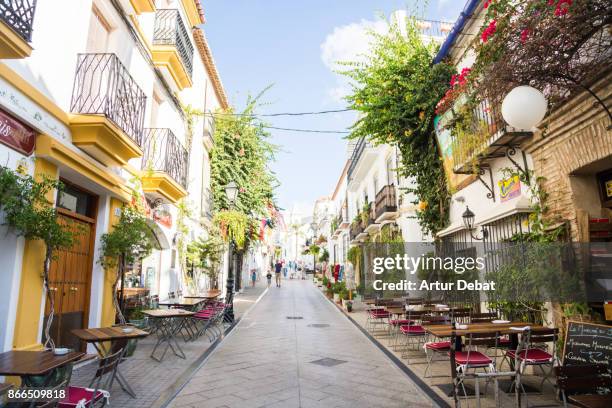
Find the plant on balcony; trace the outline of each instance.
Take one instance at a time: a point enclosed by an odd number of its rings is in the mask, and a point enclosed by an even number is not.
[[[371,203],[367,202],[365,203],[364,203],[362,208],[359,214],[362,225],[367,226],[370,215],[371,207]]]
[[[0,166],[0,211],[4,213],[4,224],[17,235],[33,241],[42,241],[45,247],[45,254],[42,269],[43,286],[49,303],[49,314],[44,329],[45,347],[56,348],[50,335],[50,331],[54,315],[54,297],[49,289],[49,270],[56,251],[71,247],[79,230],[77,226],[69,223],[60,222],[57,216],[57,211],[53,204],[52,197],[54,192],[62,190],[62,183],[44,176],[38,179],[26,174],[22,174],[4,166]]]
[[[388,34],[372,33],[371,51],[365,62],[345,63],[346,69],[343,73],[351,79],[354,85],[351,93],[347,98],[350,107],[362,113],[352,128],[350,139],[365,137],[376,143],[387,143],[399,147],[402,161],[398,168],[400,176],[415,180],[416,187],[406,190],[416,195],[415,203],[421,201],[430,203],[426,209],[417,213],[419,223],[425,232],[434,233],[447,224],[449,196],[444,172],[435,136],[433,123],[436,105],[445,93],[454,68],[446,63],[432,65],[432,59],[439,47],[431,42],[425,43],[414,20],[408,19],[404,31],[395,23],[391,23]]]
[[[100,257],[98,261],[106,270],[115,270],[115,277],[112,288],[113,300],[119,322],[124,325],[126,321],[119,305],[117,294],[118,284],[123,275],[125,265],[131,264],[150,255],[153,249],[153,243],[155,239],[141,208],[137,205],[126,205],[122,208],[119,220],[113,227],[111,231],[102,235],[101,240],[101,244]]]
[[[500,104],[506,94],[514,87],[520,85],[530,85],[546,93],[550,104],[553,108],[575,91],[586,90],[610,116],[609,110],[599,96],[588,87],[597,74],[612,64],[612,55],[609,51],[612,44],[609,29],[612,19],[612,3],[607,0],[493,0],[487,2],[485,21],[480,31],[480,41],[475,42],[476,61],[469,76],[471,84],[479,94],[487,94],[493,104]]]

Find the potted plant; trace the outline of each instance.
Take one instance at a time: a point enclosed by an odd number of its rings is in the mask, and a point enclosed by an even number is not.
[[[350,299],[349,301],[347,301],[345,305],[347,312],[352,312],[353,307],[353,303]]]
[[[332,285],[331,282],[328,281],[326,287],[325,285],[326,296],[331,299],[334,295],[334,290]]]
[[[138,260],[146,257],[152,252],[154,239],[152,231],[148,225],[145,217],[141,210],[138,206],[123,206],[119,221],[113,228],[111,232],[103,234],[101,240],[102,242],[99,263],[105,268],[111,270],[115,270],[115,279],[113,285],[113,301],[117,314],[117,318],[120,324],[127,324],[119,304],[117,296],[117,287],[123,273],[126,264],[131,264]]]
[[[62,190],[62,183],[44,176],[39,180],[29,175],[14,171],[4,166],[0,166],[0,209],[4,214],[4,224],[17,235],[22,236],[27,240],[42,241],[45,247],[45,255],[42,267],[43,288],[48,301],[49,313],[44,329],[44,346],[55,350],[55,345],[50,335],[51,326],[53,322],[55,298],[49,288],[49,272],[56,250],[72,247],[75,236],[79,234],[79,230],[76,224],[60,222],[57,216],[57,211],[53,204],[53,192]]]

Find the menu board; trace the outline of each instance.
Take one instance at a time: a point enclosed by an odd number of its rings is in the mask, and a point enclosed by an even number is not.
[[[596,324],[585,322],[568,321],[563,352],[563,365],[575,365],[599,363],[607,364],[612,371],[612,326]]]

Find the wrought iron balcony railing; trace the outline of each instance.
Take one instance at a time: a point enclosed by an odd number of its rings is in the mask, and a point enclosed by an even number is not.
[[[366,148],[368,148],[372,146],[370,142],[364,137],[361,137],[357,142],[351,155],[349,167],[347,171],[347,175],[349,180],[351,180],[356,168],[359,161],[362,155]]]
[[[193,63],[194,47],[191,42],[186,28],[177,9],[158,9],[156,13],[153,42],[154,45],[168,45],[175,46],[189,76],[191,79],[193,68]]]
[[[169,128],[147,128],[144,130],[145,136],[143,149],[144,151],[142,165],[143,170],[162,171],[167,174],[185,189],[187,188],[188,152]]]
[[[452,29],[453,27],[453,23],[433,20],[429,20],[417,19],[415,23],[416,28],[420,31],[422,35],[436,39],[442,40],[446,38]]]
[[[531,136],[532,132],[519,131],[506,124],[502,117],[500,110],[485,98],[473,109],[471,117],[471,130],[460,135],[452,135],[451,148],[455,173],[473,173],[477,162],[492,158],[503,157],[507,155],[508,150],[520,144],[521,139]]]
[[[126,133],[133,141],[142,147],[142,137],[144,120],[146,97],[144,93],[115,54],[107,53],[99,54],[78,54],[77,65],[71,104],[71,112],[85,114],[103,114]]]
[[[351,223],[350,227],[349,236],[351,240],[353,240],[364,231],[364,227],[362,222],[363,221],[359,220],[356,222]]]
[[[348,215],[348,204],[346,200],[342,203],[342,204],[338,213],[337,216],[339,226],[343,224],[351,222],[350,221]]]
[[[0,19],[10,27],[14,31],[20,35],[25,41],[30,42],[32,33],[33,22],[36,5],[36,0],[0,0]]]
[[[397,212],[397,207],[396,188],[393,184],[384,186],[376,195],[375,204],[375,215],[376,219],[377,219],[386,213],[393,212]]]

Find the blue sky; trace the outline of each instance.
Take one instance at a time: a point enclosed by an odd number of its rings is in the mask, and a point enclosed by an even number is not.
[[[207,20],[204,28],[225,88],[231,103],[241,109],[248,94],[255,94],[269,85],[274,84],[263,99],[267,104],[257,113],[298,112],[340,109],[346,107],[341,98],[347,85],[333,70],[333,62],[367,50],[364,27],[377,29],[381,23],[375,23],[381,13],[388,17],[393,10],[408,9],[411,14],[434,20],[454,21],[464,5],[464,0],[411,1],[388,0],[209,0],[203,2]],[[281,184],[276,193],[279,205],[288,210],[295,208],[297,212],[305,212],[317,198],[331,194],[346,159],[346,142],[341,135],[302,133],[272,130],[272,142],[281,146],[281,151],[272,166]],[[306,129],[346,130],[356,118],[353,112],[314,116],[269,118],[272,126]]]

